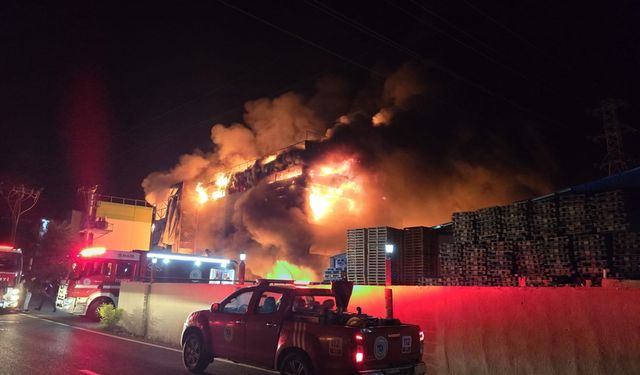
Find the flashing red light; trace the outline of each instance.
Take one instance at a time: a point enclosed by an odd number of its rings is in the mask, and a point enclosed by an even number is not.
[[[81,250],[79,255],[83,257],[91,257],[95,256],[104,255],[106,252],[106,248],[102,247],[95,247],[91,248],[86,248],[82,250]]]
[[[364,358],[364,354],[361,347],[359,347],[358,350],[355,355],[355,359],[356,363],[362,363]]]
[[[358,333],[355,337],[355,340],[358,342],[362,342],[363,340],[363,336],[359,334]]]
[[[421,331],[420,330],[419,335],[420,342],[424,342],[424,340],[425,336],[423,331]]]

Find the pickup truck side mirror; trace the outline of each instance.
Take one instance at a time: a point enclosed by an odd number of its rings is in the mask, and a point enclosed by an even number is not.
[[[219,311],[220,304],[218,303],[213,303],[210,308],[211,313],[212,312],[216,312]]]

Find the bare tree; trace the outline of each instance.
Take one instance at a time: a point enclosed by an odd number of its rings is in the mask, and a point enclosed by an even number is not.
[[[5,188],[4,186],[0,186],[0,193],[6,200],[11,212],[12,227],[11,230],[11,244],[15,246],[18,225],[19,223],[20,217],[34,207],[37,203],[43,189],[35,189],[22,184],[20,185],[15,185],[9,188]]]

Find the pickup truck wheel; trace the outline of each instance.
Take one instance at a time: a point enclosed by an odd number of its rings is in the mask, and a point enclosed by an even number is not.
[[[190,332],[187,336],[184,342],[183,351],[183,360],[185,367],[191,372],[196,373],[200,373],[209,365],[209,358],[205,350],[204,342],[201,335],[197,332]]]
[[[284,359],[280,374],[283,375],[313,375],[313,373],[311,365],[306,357],[300,354],[296,353],[292,353]]]

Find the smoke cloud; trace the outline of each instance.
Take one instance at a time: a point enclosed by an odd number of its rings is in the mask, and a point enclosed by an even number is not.
[[[385,106],[371,118],[373,126],[389,126],[397,110],[410,110],[412,100],[416,96],[424,92],[424,87],[419,69],[418,67],[412,64],[405,64],[387,78],[384,83],[383,94],[382,100]]]

